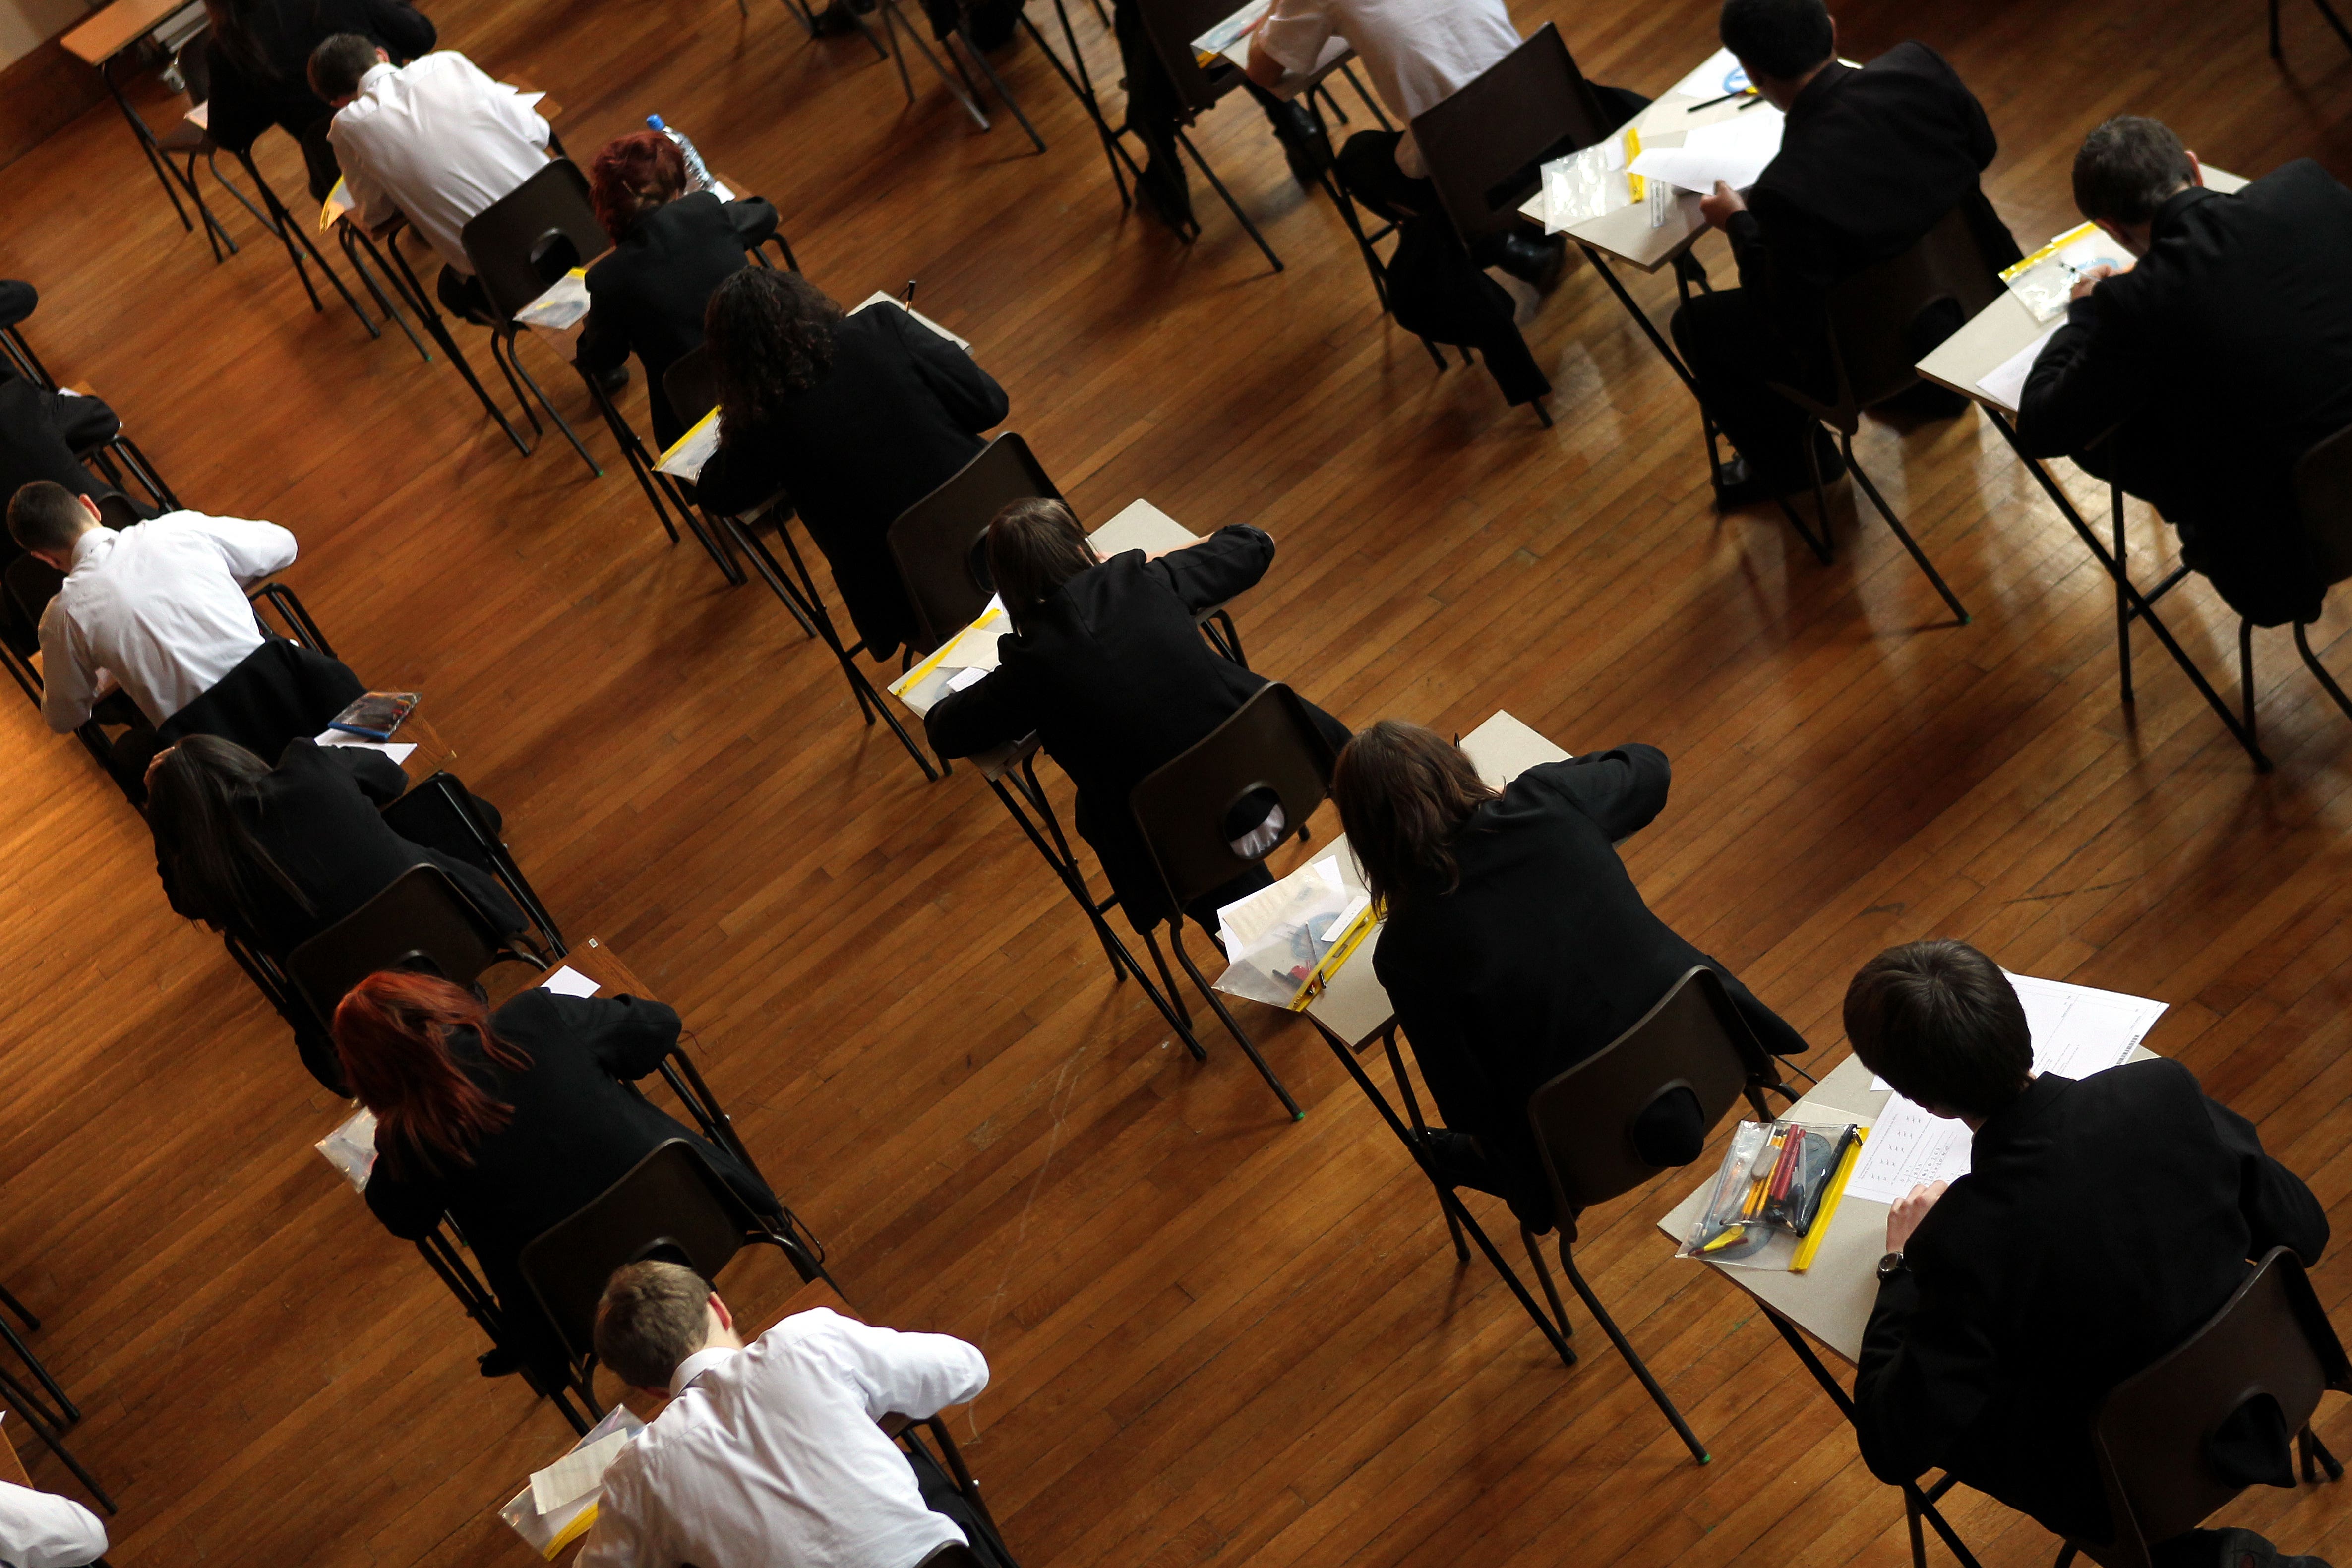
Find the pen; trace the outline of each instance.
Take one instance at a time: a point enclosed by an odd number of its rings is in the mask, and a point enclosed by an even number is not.
[[[916,279],[910,277],[902,293],[901,300],[901,304],[910,304],[915,293],[917,283]]]
[[[1751,94],[1747,100],[1738,106],[1739,111],[1765,101],[1759,94]]]
[[[1685,112],[1695,112],[1744,96],[1752,100],[1757,96],[1756,89],[1750,87],[1724,93],[1717,97],[1692,106]]]

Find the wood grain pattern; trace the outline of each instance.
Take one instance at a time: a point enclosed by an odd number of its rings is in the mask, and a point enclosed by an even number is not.
[[[174,222],[110,106],[99,106],[0,174],[0,272],[43,287],[30,337],[58,375],[99,388],[192,505],[291,526],[304,549],[289,577],[363,680],[415,690],[566,929],[602,933],[695,1031],[697,1059],[863,1313],[980,1343],[994,1377],[957,1433],[1024,1563],[1328,1568],[1904,1563],[1902,1509],[1767,1324],[1652,1232],[1675,1183],[1588,1216],[1582,1266],[1718,1457],[1697,1468],[1580,1310],[1580,1366],[1563,1371],[1483,1263],[1457,1269],[1426,1186],[1303,1023],[1249,1015],[1308,1117],[1294,1127],[1227,1039],[1193,1065],[1132,986],[1112,985],[1092,934],[968,770],[929,786],[776,604],[663,539],[599,426],[599,481],[560,443],[518,457],[446,366],[306,306],[279,251],[234,203],[215,203],[246,249],[221,267]],[[1558,388],[1551,432],[1385,321],[1328,203],[1298,188],[1245,103],[1209,115],[1197,138],[1289,265],[1276,277],[1197,181],[1204,236],[1190,248],[1117,205],[1090,126],[1026,42],[1001,66],[1050,146],[974,130],[917,59],[915,106],[860,39],[808,41],[771,1],[435,0],[444,43],[562,96],[576,156],[659,111],[780,210],[802,264],[843,299],[904,283],[1006,384],[1019,429],[1090,521],[1143,496],[1193,531],[1254,521],[1282,542],[1272,575],[1234,608],[1253,660],[1357,724],[1391,713],[1461,731],[1503,707],[1572,751],[1645,739],[1676,762],[1672,806],[1624,851],[1651,903],[1837,1058],[1844,980],[1885,943],[1933,933],[1970,937],[2016,969],[2166,998],[2154,1047],[2188,1062],[2345,1216],[2352,1214],[2352,957],[2344,846],[2352,732],[2273,637],[2260,642],[2263,735],[2280,770],[2258,778],[2177,671],[2144,649],[2137,708],[2118,702],[2105,580],[1982,421],[1865,428],[1861,453],[1978,617],[1957,630],[1886,531],[1833,495],[1839,561],[1822,568],[1772,515],[1710,512],[1689,400],[1596,278],[1571,271],[1529,330]],[[119,1495],[118,1564],[527,1564],[491,1510],[570,1436],[516,1382],[478,1379],[471,1326],[310,1148],[341,1116],[213,936],[168,914],[144,831],[78,751],[0,700],[0,1273],[48,1323],[36,1343],[89,1410],[75,1449]],[[1836,7],[1848,54],[1925,37],[1980,92],[2004,144],[1988,187],[2021,239],[2068,227],[2067,163],[2087,127],[2122,110],[2160,114],[2216,163],[2256,175],[2300,155],[2352,174],[2352,58],[2292,3],[2283,66],[2267,59],[2259,9],[2168,0],[1852,0]],[[1659,91],[1713,46],[1709,0],[1517,5],[1523,28],[1554,18],[1592,78]],[[2255,1493],[2229,1513],[2302,1552],[2352,1552],[2352,1491]],[[2048,1538],[1985,1499],[1958,1496],[1948,1511],[1989,1568],[2047,1562]],[[2232,623],[2193,584],[2167,611],[2225,684]],[[788,1268],[756,1258],[721,1284],[761,1321],[793,1294]],[[584,434],[591,405],[543,342],[520,352]],[[1097,82],[1119,76],[1109,38],[1083,0],[1070,9]],[[2136,510],[2134,564],[2150,576],[2174,559],[2169,535]],[[269,137],[261,162],[282,195],[301,188],[295,149]],[[2317,629],[2337,668],[2352,661],[2340,606]],[[2352,1269],[2331,1256],[2315,1279],[2340,1310]],[[1662,319],[1672,286],[1641,278],[1633,291]],[[2318,1426],[2341,1452],[2352,1432],[2335,1401]]]

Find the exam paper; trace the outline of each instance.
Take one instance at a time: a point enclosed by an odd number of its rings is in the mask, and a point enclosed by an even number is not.
[[[877,290],[857,305],[850,314],[878,303],[886,304],[902,310],[917,321],[969,353],[971,346],[969,341],[959,336],[884,290]]]
[[[583,268],[572,268],[516,313],[516,320],[525,325],[552,331],[567,331],[589,314],[590,303]]]
[[[2071,291],[2083,274],[2103,264],[2116,272],[2129,271],[2134,259],[2094,224],[2085,223],[2058,237],[2000,274],[2006,287],[2032,311],[2038,321],[2049,321],[2065,313],[2071,300]]]
[[[1674,86],[1665,96],[1693,99],[1703,101],[1727,93],[1746,90],[1750,85],[1748,76],[1729,48],[1720,48]]]
[[[582,997],[593,997],[600,988],[596,982],[568,965],[560,967],[541,983],[541,987],[561,995]]]
[[[417,748],[415,743],[378,742],[345,731],[330,730],[313,737],[314,742],[322,746],[339,746],[374,750],[384,754],[395,764],[404,763]]]
[[[2022,391],[2032,367],[2048,343],[2064,323],[2061,322],[2052,326],[2024,348],[1979,380],[1977,385],[2005,410],[2015,412],[2021,404]]]
[[[600,1467],[597,1486],[547,1513],[534,1507],[534,1488],[528,1485],[499,1510],[499,1517],[544,1559],[551,1561],[593,1524],[603,1470]],[[646,1424],[616,1401],[593,1429],[573,1446],[573,1454],[593,1447],[617,1434],[628,1438],[644,1430]]]
[[[1730,119],[1696,128],[1687,133],[1682,147],[1645,147],[1631,165],[1631,172],[1702,195],[1711,193],[1718,180],[1739,191],[1749,188],[1779,152],[1785,116],[1768,103],[1741,112]]]
[[[2086,1077],[2126,1060],[2168,1005],[2161,1002],[2074,984],[2010,974],[2027,1017],[2032,1039],[2035,1070],[2074,1079]],[[1852,1195],[1891,1203],[1918,1184],[1955,1180],[1969,1172],[1972,1134],[1963,1122],[1932,1116],[1898,1094],[1877,1120],[1847,1189]],[[1885,1089],[1885,1080],[1874,1078],[1873,1089]]]
[[[605,1470],[631,1439],[627,1431],[615,1430],[590,1444],[568,1453],[552,1465],[532,1474],[529,1480],[535,1511],[543,1516],[599,1489]]]

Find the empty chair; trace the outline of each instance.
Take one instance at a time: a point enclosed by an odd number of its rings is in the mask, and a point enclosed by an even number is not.
[[[1129,916],[1144,932],[1171,998],[1184,1005],[1156,935],[1158,921],[1166,921],[1178,961],[1294,1119],[1304,1119],[1297,1103],[1193,962],[1183,942],[1183,914],[1213,921],[1214,912],[1202,908],[1212,898],[1225,902],[1267,882],[1262,861],[1280,844],[1306,833],[1307,819],[1326,796],[1338,748],[1325,727],[1337,725],[1280,683],[1267,682],[1207,736],[1142,779],[1129,795],[1133,822],[1161,884],[1161,902],[1140,909],[1128,902]]]
[[[1969,622],[1969,615],[1855,458],[1853,444],[1864,409],[1893,398],[1918,384],[1913,324],[1926,312],[1948,300],[1968,321],[2000,295],[2002,284],[1982,252],[1967,205],[1951,210],[1910,250],[1833,285],[1828,292],[1827,355],[1834,390],[1825,398],[1785,383],[1772,383],[1772,389],[1836,432],[1847,469],[1961,624]],[[1817,521],[1825,542],[1830,535],[1817,445],[1810,439],[1804,445],[1813,473]]]
[[[1527,1111],[1552,1184],[1559,1262],[1576,1291],[1693,1454],[1703,1464],[1710,1456],[1577,1268],[1572,1251],[1581,1211],[1642,1186],[1662,1173],[1691,1163],[1700,1151],[1686,1136],[1694,1110],[1701,1137],[1744,1097],[1759,1120],[1771,1119],[1763,1093],[1768,1088],[1795,1101],[1714,970],[1698,966],[1689,971],[1656,1005],[1608,1047],[1546,1083],[1533,1096]],[[1522,1226],[1522,1237],[1564,1338],[1570,1328],[1533,1232]]]
[[[590,200],[586,178],[567,158],[550,161],[506,195],[490,204],[465,224],[460,237],[493,318],[489,322],[492,353],[536,434],[544,432],[531,401],[544,408],[593,473],[603,472],[574,432],[520,362],[515,342],[522,326],[515,316],[562,277],[609,249],[610,242]]]
[[[2332,1481],[2344,1471],[2309,1426],[2323,1392],[2352,1393],[2352,1365],[2293,1250],[2282,1246],[2269,1251],[2231,1299],[2184,1343],[2110,1391],[2093,1417],[2093,1448],[2115,1534],[2106,1542],[2069,1541],[2056,1561],[2063,1568],[2079,1551],[2107,1568],[2152,1568],[2150,1549],[2188,1533],[2251,1484],[2293,1485],[2286,1439],[2292,1433],[2308,1481],[2322,1466]]]

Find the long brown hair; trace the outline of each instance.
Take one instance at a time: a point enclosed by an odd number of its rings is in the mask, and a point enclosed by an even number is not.
[[[1339,753],[1331,788],[1349,843],[1375,903],[1386,910],[1405,908],[1417,897],[1452,892],[1460,882],[1454,846],[1465,825],[1479,805],[1497,797],[1460,749],[1423,726],[1384,719],[1358,732]]]
[[[991,578],[1016,630],[1024,629],[1027,619],[1060,585],[1100,563],[1074,515],[1062,501],[1033,498],[1010,502],[992,518],[986,533],[986,558]]]
[[[662,132],[647,130],[623,135],[606,143],[594,156],[588,173],[592,205],[601,224],[617,245],[646,215],[677,197],[685,188],[687,178],[682,154],[677,144]]]
[[[386,970],[369,976],[352,988],[336,1009],[331,1029],[346,1080],[358,1100],[378,1117],[378,1155],[395,1176],[411,1151],[434,1168],[443,1160],[470,1166],[476,1145],[511,1121],[513,1107],[488,1096],[452,1055],[449,1042],[459,1031],[471,1031],[488,1061],[512,1071],[530,1067],[529,1055],[499,1040],[491,1029],[486,1005],[472,993],[436,975]]]
[[[795,394],[817,384],[831,368],[836,330],[845,316],[838,303],[796,271],[747,267],[729,277],[714,290],[706,308],[705,336],[719,379],[722,446],[750,434]]]

